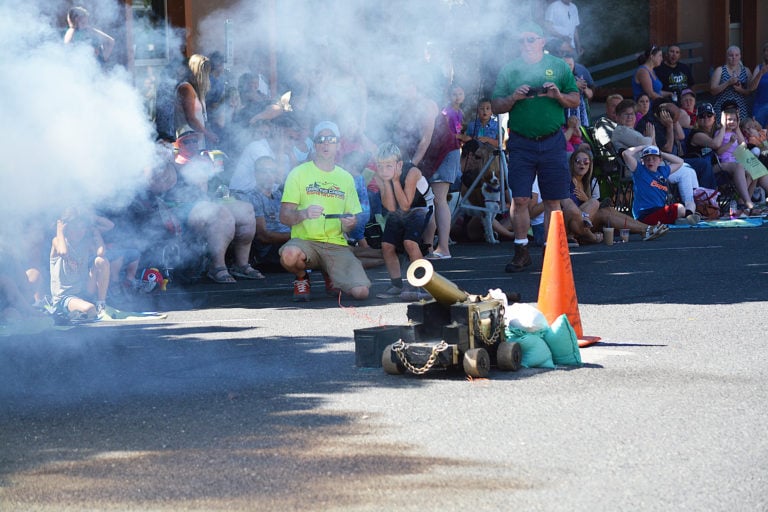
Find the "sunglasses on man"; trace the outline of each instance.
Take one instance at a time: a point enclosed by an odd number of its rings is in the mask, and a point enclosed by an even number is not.
[[[314,143],[317,144],[323,144],[327,143],[331,144],[335,144],[338,142],[338,138],[335,136],[319,136],[314,139]]]

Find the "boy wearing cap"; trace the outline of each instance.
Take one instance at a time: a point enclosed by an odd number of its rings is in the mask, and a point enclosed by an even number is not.
[[[658,223],[667,224],[674,224],[676,220],[686,216],[686,209],[684,205],[677,203],[666,205],[670,175],[682,167],[684,163],[680,157],[672,154],[660,151],[658,147],[653,145],[630,147],[622,153],[622,157],[632,174],[633,182],[633,215],[637,220],[653,226]]]
[[[355,257],[344,236],[356,226],[356,215],[362,211],[352,175],[335,164],[340,134],[336,124],[328,121],[322,121],[314,129],[314,150],[313,159],[294,168],[286,178],[280,212],[280,222],[291,227],[291,239],[280,249],[281,263],[285,269],[295,275],[293,301],[306,301],[310,300],[310,286],[307,270],[320,269],[324,274],[326,281],[326,291],[336,293],[340,290],[351,295],[356,299],[368,298],[370,282],[359,259]]]
[[[561,59],[544,53],[545,40],[543,30],[535,23],[526,23],[517,31],[521,48],[520,57],[505,65],[500,71],[492,95],[492,111],[497,114],[509,112],[508,127],[510,131],[507,147],[509,163],[508,170],[510,187],[513,193],[514,211],[515,252],[512,261],[504,267],[506,272],[519,272],[533,263],[527,248],[530,223],[528,205],[531,199],[533,181],[537,176],[545,209],[545,233],[547,228],[551,211],[561,209],[559,202],[569,196],[571,179],[567,161],[565,137],[561,128],[564,122],[563,108],[578,108],[580,95],[574,76],[567,64]]]

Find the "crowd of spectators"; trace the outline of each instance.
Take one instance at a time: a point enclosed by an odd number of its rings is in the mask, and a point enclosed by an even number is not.
[[[182,63],[173,60],[153,85],[158,164],[146,171],[146,185],[127,208],[64,209],[55,221],[38,221],[23,261],[7,265],[0,287],[4,319],[26,312],[31,302],[74,320],[97,318],[110,298],[125,298],[153,287],[146,278],[207,279],[224,285],[281,271],[294,274],[294,300],[309,300],[309,272],[322,271],[328,294],[347,293],[356,299],[368,298],[370,284],[364,269],[372,264],[361,253],[387,266],[392,285],[380,298],[405,297],[399,257],[450,259],[451,229],[458,218],[478,214],[452,210],[448,199],[460,189],[463,144],[497,149],[502,139],[512,201],[509,212],[499,212],[505,236],[514,239],[515,255],[505,270],[518,273],[532,264],[527,242],[544,243],[550,211],[564,209],[570,236],[582,243],[601,242],[601,226],[622,224],[648,241],[662,235],[670,221],[699,222],[693,195],[700,186],[715,189],[726,180],[735,186],[741,214],[763,214],[753,197],[757,186],[766,188],[768,177],[753,179],[736,154],[742,144],[765,156],[765,123],[768,118],[768,43],[763,48],[763,60],[752,71],[741,62],[739,48],[728,48],[725,64],[714,69],[707,91],[700,91],[677,46],[651,47],[641,55],[632,82],[633,100],[613,94],[606,98],[606,115],[594,120],[589,113],[596,86],[588,70],[580,62],[579,15],[572,2],[556,0],[546,14],[544,27],[531,23],[519,29],[520,56],[502,69],[493,91],[482,92],[474,104],[465,104],[465,90],[448,74],[409,69],[393,73],[392,117],[382,120],[382,141],[369,138],[367,84],[350,65],[335,65],[326,53],[311,84],[276,98],[262,72],[248,69],[233,80],[220,53],[193,54]],[[608,151],[624,162],[634,181],[636,204],[631,218],[611,207],[594,174],[595,155]],[[70,12],[66,43],[87,39],[100,59],[108,59],[113,40],[87,24],[87,14],[75,9]],[[679,204],[658,193],[667,182],[676,184]],[[545,68],[556,71],[545,80],[535,74]],[[506,128],[494,113],[510,116]],[[23,268],[26,279],[8,273]],[[141,268],[158,268],[159,274],[141,272]],[[14,257],[6,248],[2,258]]]

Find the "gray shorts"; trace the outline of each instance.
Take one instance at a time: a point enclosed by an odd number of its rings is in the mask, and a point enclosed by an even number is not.
[[[446,183],[454,183],[460,175],[460,150],[456,149],[447,154],[438,168],[429,181],[433,183],[441,182]]]
[[[310,269],[320,269],[330,277],[335,287],[346,293],[353,288],[364,286],[370,287],[371,283],[364,269],[361,261],[355,256],[350,247],[330,243],[311,241],[296,238],[292,238],[279,249],[281,254],[285,247],[292,246],[298,247],[306,256],[306,266]]]

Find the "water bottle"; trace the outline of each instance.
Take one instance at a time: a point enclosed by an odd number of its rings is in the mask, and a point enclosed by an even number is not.
[[[216,191],[216,197],[222,199],[229,199],[230,197],[230,191],[228,186],[223,184],[219,185]]]
[[[731,200],[729,206],[729,210],[730,218],[732,219],[736,217],[737,208],[737,204],[736,200]]]

